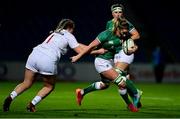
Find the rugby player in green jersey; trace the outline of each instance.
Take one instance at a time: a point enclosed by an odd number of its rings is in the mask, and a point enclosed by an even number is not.
[[[111,82],[117,85],[119,89],[120,89],[125,86],[133,92],[133,94],[139,95],[137,88],[128,80],[127,79],[123,71],[120,73],[119,73],[113,68],[113,64],[112,60],[113,60],[115,54],[119,52],[122,48],[121,46],[122,44],[122,38],[121,40],[122,34],[126,31],[127,33],[128,24],[126,23],[122,25],[121,20],[117,20],[114,25],[114,30],[109,30],[109,29],[102,32],[97,36],[95,40],[91,42],[88,46],[85,47],[83,52],[82,53],[72,57],[71,56],[72,62],[76,62],[79,59],[85,54],[91,52],[92,55],[93,53],[93,51],[92,50],[97,47],[101,47],[107,50],[101,54],[97,54],[95,60],[95,67],[97,71],[100,75],[101,77],[101,81],[93,83],[88,87],[84,89],[77,89],[76,91],[77,97],[77,101],[80,106],[84,95],[85,96],[88,93],[96,90],[100,90],[108,88]],[[137,112],[138,110],[134,105],[130,105],[132,106],[131,111],[133,112]],[[131,49],[131,52],[135,52],[137,49],[137,47],[135,47]],[[140,96],[136,96],[137,99],[135,100],[139,100]]]
[[[130,38],[133,40],[136,40],[140,38],[140,36],[138,32],[135,27],[134,27],[132,23],[131,23],[127,20],[125,18],[123,13],[124,9],[123,5],[121,4],[114,4],[111,6],[111,10],[113,18],[114,19],[109,20],[106,25],[106,29],[113,30],[114,28],[114,23],[118,20],[116,19],[120,18],[124,20],[124,18],[129,25],[128,29],[129,37]],[[121,49],[116,55],[115,53],[114,60],[116,70],[120,72],[123,71],[127,71],[127,68],[128,70],[130,64],[133,62],[134,58],[134,54],[128,55],[126,55]],[[134,99],[137,99],[133,97],[137,95],[135,95],[129,90],[125,88],[121,88],[121,90],[119,90],[119,92],[122,97],[125,101],[127,105],[131,102],[129,101],[127,93],[128,92],[133,101],[133,103],[136,107],[140,108],[142,106],[140,102],[140,101]],[[130,78],[130,76],[127,72],[127,77]],[[142,95],[142,91],[138,90],[141,95]]]

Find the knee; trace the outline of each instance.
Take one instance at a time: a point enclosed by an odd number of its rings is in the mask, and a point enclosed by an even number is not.
[[[45,83],[44,86],[45,87],[49,89],[51,91],[53,91],[55,87],[55,84],[53,84]]]
[[[125,95],[127,93],[127,89],[123,87],[122,87],[118,89],[118,91],[121,95]]]
[[[119,75],[114,81],[115,84],[120,88],[121,88],[124,87],[122,88],[126,87],[126,82],[127,78],[125,76],[121,76]]]
[[[102,89],[106,89],[110,86],[108,84],[104,83],[101,81],[100,82],[96,82],[95,87],[96,85],[96,89],[99,89],[104,90]]]
[[[31,87],[33,83],[34,82],[28,81],[23,81],[21,84],[27,89]]]
[[[105,89],[107,89],[109,86],[109,84],[101,82],[100,81],[100,86],[102,90]]]

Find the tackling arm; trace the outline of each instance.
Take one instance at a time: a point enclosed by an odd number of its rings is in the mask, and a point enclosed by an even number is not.
[[[75,56],[71,57],[72,62],[76,62],[78,60],[84,55],[89,52],[94,48],[98,46],[100,43],[96,38],[95,40],[91,42],[88,46],[84,47],[83,51],[82,49],[82,52],[79,53]]]

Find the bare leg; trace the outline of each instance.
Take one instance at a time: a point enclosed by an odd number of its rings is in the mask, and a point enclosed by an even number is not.
[[[17,94],[19,94],[23,92],[27,89],[31,87],[33,83],[35,78],[33,77],[35,77],[35,73],[30,70],[26,69],[25,68],[25,72],[24,81],[18,85],[16,87],[14,90]]]
[[[129,66],[130,65],[124,62],[117,62],[115,65],[115,67],[121,70],[122,71],[128,70],[127,69]],[[134,92],[138,92],[138,88],[137,90],[136,88],[137,91],[135,91],[131,89],[127,88],[127,91],[130,96],[132,99],[132,100],[139,99],[141,98],[136,98],[134,97],[137,97],[137,93]],[[138,101],[134,101],[132,102],[136,105],[135,106],[139,108],[140,106],[141,108],[141,104],[140,100]],[[126,76],[129,81],[130,84],[131,82],[131,85],[134,85],[134,84],[130,79],[129,75]],[[120,89],[119,92],[123,91],[124,90]],[[142,92],[141,90],[140,93]],[[136,86],[132,86],[134,87]],[[141,97],[141,93],[140,96]]]
[[[50,94],[54,89],[56,80],[56,76],[45,76],[43,80],[44,80],[44,87],[39,91],[37,95],[43,98],[44,98]]]
[[[25,91],[27,89],[31,87],[33,83],[35,78],[33,77],[35,77],[35,73],[30,70],[26,69],[25,70],[24,81],[18,85],[16,87],[10,94],[11,95],[7,97],[4,101],[3,107],[3,111],[5,112],[9,111],[10,105],[13,99],[21,93]]]
[[[115,68],[116,67],[122,70],[123,71],[127,70],[127,69],[129,66],[129,64],[122,62],[118,62],[115,64]]]
[[[54,76],[44,76],[43,81],[44,79],[44,86],[43,87],[37,94],[29,104],[28,103],[27,110],[31,112],[35,112],[36,111],[35,106],[37,104],[44,98],[50,94],[53,90],[55,86],[55,81],[56,77]]]
[[[112,81],[114,81],[114,79],[116,79],[119,75],[114,69],[110,69],[110,70],[105,71],[101,73],[103,76]]]

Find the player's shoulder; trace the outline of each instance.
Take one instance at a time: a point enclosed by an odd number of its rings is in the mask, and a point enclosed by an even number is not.
[[[63,35],[66,37],[71,38],[75,38],[75,36],[73,34],[66,30],[62,30]]]
[[[99,34],[108,35],[112,33],[113,32],[109,29],[107,29],[103,31]]]
[[[70,40],[76,40],[76,39],[74,35],[68,31],[63,29],[64,30],[62,30],[59,32],[54,32],[54,36],[57,36],[57,38],[62,38],[69,41]]]
[[[105,30],[100,33],[99,34],[97,37],[99,40],[108,40],[108,38],[112,33],[112,31],[108,29],[106,30]]]
[[[112,18],[111,20],[109,20],[108,19],[107,24],[111,24],[113,22]]]

